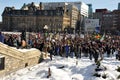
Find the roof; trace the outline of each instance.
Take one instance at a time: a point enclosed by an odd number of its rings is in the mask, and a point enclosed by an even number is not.
[[[24,16],[30,15],[41,16],[62,16],[64,12],[64,10],[14,10],[6,11],[6,9],[3,13],[3,15],[10,16],[21,16],[19,15]]]

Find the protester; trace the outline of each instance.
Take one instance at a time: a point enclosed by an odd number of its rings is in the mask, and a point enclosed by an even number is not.
[[[26,48],[27,45],[25,40],[22,40],[21,45],[22,48]]]
[[[119,60],[120,60],[120,48],[116,49],[118,50],[118,53],[116,55],[116,59]]]
[[[4,37],[2,33],[0,31],[0,42],[4,43]]]
[[[107,54],[108,57],[113,56],[115,51],[120,47],[119,44],[120,46],[120,37],[118,36],[110,36],[106,37],[102,40],[95,39],[95,38],[91,36],[92,37],[87,36],[89,37],[82,38],[78,35],[68,34],[53,34],[52,36],[48,34],[48,36],[42,36],[43,35],[41,33],[39,38],[38,38],[35,36],[39,34],[37,34],[31,35],[33,34],[29,35],[27,42],[26,40],[22,40],[21,42],[20,35],[10,34],[2,34],[0,31],[0,42],[2,42],[10,46],[14,47],[21,46],[21,48],[27,48],[29,45],[29,48],[36,48],[40,50],[40,51],[49,52],[50,54],[51,61],[52,59],[53,54],[54,56],[58,55],[56,56],[68,57],[72,57],[70,58],[76,57],[77,59],[83,57],[89,57],[91,61],[94,57],[95,63],[99,60],[99,57],[101,60],[104,59],[104,55]],[[117,60],[119,58],[119,54],[117,54],[116,56]]]

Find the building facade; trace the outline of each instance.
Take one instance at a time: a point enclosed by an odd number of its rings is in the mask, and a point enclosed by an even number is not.
[[[72,33],[76,28],[78,19],[79,11],[77,7],[76,6],[66,2],[50,2],[48,3],[44,3],[44,9],[47,10],[53,10],[59,8],[64,8],[69,16],[70,16],[70,26],[68,27],[67,28],[68,33],[70,30],[70,33],[72,29]]]
[[[88,18],[91,19],[93,18],[93,13],[92,4],[87,4],[88,6]]]
[[[3,23],[5,31],[6,30],[11,30],[9,31],[13,30],[11,31],[15,30],[15,31],[17,30],[22,31],[20,30],[33,31],[42,31],[42,30],[46,24],[49,28],[47,28],[51,31],[63,31],[64,29],[65,28],[69,26],[70,26],[70,16],[69,16],[64,8],[60,8],[52,10],[44,10],[42,6],[42,3],[39,4],[41,5],[36,6],[33,2],[30,4],[26,5],[24,4],[22,8],[19,10],[16,9],[12,7],[13,8],[9,7],[6,7],[2,15]]]
[[[74,5],[78,8],[79,12],[79,16],[78,19],[79,17],[77,24],[80,26],[76,28],[76,31],[79,32],[83,32],[84,34],[85,28],[84,22],[85,24],[84,20],[85,22],[85,18],[88,18],[88,5],[82,2],[78,1],[79,2],[75,1],[77,2],[70,2],[70,4]]]
[[[117,32],[115,33],[120,35],[120,10],[114,10],[113,13],[113,30]]]
[[[76,27],[80,27],[77,23],[79,19],[79,12],[78,8],[74,5],[69,4],[67,7],[68,12],[70,15],[70,28],[74,30],[74,31],[78,28]]]
[[[95,13],[93,13],[93,19],[99,19],[100,24],[101,28],[101,30],[100,28],[101,32],[105,32],[105,27],[104,22],[106,25],[104,18],[106,17],[102,15],[104,15],[109,12],[108,11],[107,9],[97,9],[96,8]],[[108,20],[107,18],[106,20]]]
[[[102,16],[102,26],[101,24],[102,28],[101,30],[104,32],[108,32],[107,33],[111,32],[114,28],[113,27],[113,13],[111,12],[106,12],[108,13],[104,13]]]
[[[120,10],[120,3],[118,3],[118,10]]]
[[[109,11],[106,9],[96,9],[96,11],[97,12],[93,13],[93,18],[95,19],[99,19],[100,20],[101,32],[104,32],[114,34],[118,34],[118,32],[120,32],[119,26],[120,26],[119,22],[120,24],[120,10],[117,10]]]
[[[42,3],[36,4],[33,2],[29,4],[22,4],[24,5],[20,8],[22,9],[16,9],[13,7],[6,7],[2,15],[2,19],[4,27],[3,30],[14,31],[20,31],[25,30],[29,32],[30,31],[43,31],[44,26],[47,25],[49,30],[54,32],[63,31],[67,28],[69,30],[75,31],[75,30],[79,31],[84,29],[84,19],[88,17],[88,5],[82,2],[56,2]]]
[[[0,30],[1,30],[3,26],[2,22],[0,22]]]
[[[69,3],[75,5],[78,9],[80,13],[80,15],[85,16],[83,17],[88,17],[88,5],[82,2],[71,2]]]
[[[74,31],[80,32],[82,29],[84,32],[84,19],[88,17],[88,5],[82,2],[78,1],[79,2],[75,1],[77,2],[59,2],[45,3],[45,4],[44,8],[47,9],[55,9],[57,7],[66,7],[66,11],[67,9],[69,16],[70,14],[70,28],[72,28],[76,30]]]
[[[99,21],[99,19],[85,19],[85,32],[87,33],[100,32],[97,30],[96,32],[96,28],[100,28]]]

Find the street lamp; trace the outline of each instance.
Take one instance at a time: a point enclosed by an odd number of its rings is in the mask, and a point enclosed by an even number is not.
[[[45,36],[47,36],[47,34],[48,26],[46,24],[44,27]]]
[[[46,29],[47,31],[48,28],[47,24],[46,26],[45,24],[44,29]]]

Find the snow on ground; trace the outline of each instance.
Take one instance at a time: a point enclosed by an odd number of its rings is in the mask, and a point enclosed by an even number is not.
[[[32,67],[28,67],[20,70],[16,72],[14,72],[9,75],[5,77],[0,78],[0,80],[120,80],[118,79],[117,78],[119,74],[120,76],[120,72],[117,72],[116,70],[117,66],[120,66],[120,61],[116,60],[115,57],[111,57],[109,58],[105,57],[103,61],[101,63],[101,67],[106,67],[107,69],[108,70],[99,71],[98,73],[102,75],[106,74],[107,78],[106,79],[102,78],[102,76],[100,77],[92,76],[97,72],[95,71],[96,65],[94,62],[94,60],[90,61],[88,57],[82,57],[81,59],[77,59],[68,57],[68,58],[56,56],[53,56],[53,59],[52,62],[49,58],[45,60],[41,63],[37,65]],[[48,72],[48,68],[50,68],[51,74],[52,75],[48,78],[47,79]]]

